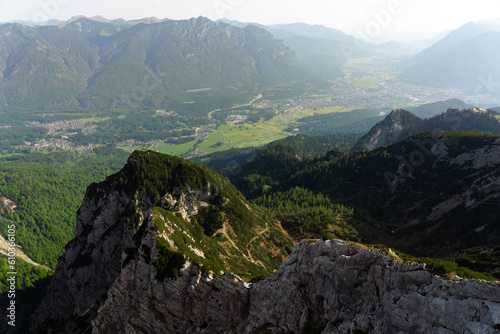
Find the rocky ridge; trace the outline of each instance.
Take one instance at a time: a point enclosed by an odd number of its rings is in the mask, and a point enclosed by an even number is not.
[[[33,319],[31,330],[38,333],[53,333],[73,322],[86,328],[108,296],[108,291],[117,280],[122,280],[122,271],[126,271],[129,265],[143,260],[154,273],[154,280],[163,281],[166,277],[175,278],[182,267],[191,263],[208,275],[219,275],[229,268],[243,276],[250,271],[257,275],[268,275],[285,259],[286,253],[285,247],[263,239],[263,232],[276,234],[280,233],[270,224],[260,227],[258,217],[249,210],[229,181],[208,168],[179,158],[160,154],[150,151],[135,151],[121,171],[109,177],[103,182],[89,187],[82,205],[78,212],[74,239],[67,245],[65,253],[60,259],[53,279]],[[224,227],[212,232],[218,225],[219,220]],[[271,256],[269,251],[263,253],[262,249],[274,249]],[[148,276],[137,274],[137,278],[144,279]]]
[[[455,109],[449,109],[444,113],[440,114],[428,119],[423,119],[414,115],[410,112],[402,109],[392,111],[385,119],[375,125],[367,134],[360,138],[353,148],[354,150],[373,149],[393,144],[401,141],[411,136],[419,133],[431,131],[435,132],[444,131],[459,130],[489,132],[493,134],[500,134],[500,124],[497,113],[493,111],[482,111],[472,108],[463,110]]]
[[[458,169],[465,170],[477,171],[473,183],[461,193],[456,194],[452,197],[443,201],[434,207],[432,213],[427,220],[435,220],[441,218],[444,214],[461,205],[466,208],[484,203],[495,201],[498,197],[500,190],[500,179],[497,175],[500,162],[500,139],[496,139],[491,145],[466,152],[454,157],[450,157],[446,145],[442,142],[435,143],[430,150],[435,159],[434,168],[439,168],[439,164],[443,162]]]
[[[213,195],[231,186],[224,182],[213,188],[217,181],[207,174],[197,182],[181,179],[186,175],[200,175],[201,171],[195,164],[183,163],[178,158],[163,158],[153,152],[139,152],[133,154],[125,168],[102,184],[91,186],[79,211],[74,240],[69,243],[43,301],[33,317],[30,333],[58,333],[67,330],[97,333],[308,333],[344,333],[348,332],[383,333],[494,333],[500,330],[500,285],[476,280],[445,280],[430,273],[423,264],[402,263],[391,251],[369,248],[337,240],[298,243],[291,254],[274,275],[250,284],[228,271],[221,275],[217,272],[204,270],[199,257],[178,243],[177,238],[171,231],[196,222],[198,211],[213,201]],[[180,266],[172,255],[173,248],[166,252],[163,240],[172,242],[183,254]],[[158,263],[167,259],[168,269],[178,275],[159,275],[163,269]],[[166,168],[167,178],[158,173],[158,162],[171,165]],[[153,168],[152,178],[147,175],[137,179],[141,173],[146,172]],[[181,230],[185,240],[193,238],[186,230]],[[221,262],[230,261],[231,253],[221,258]],[[198,249],[205,257],[210,255],[206,249]],[[163,210],[170,210],[174,213],[159,215]],[[227,205],[235,199],[222,200]],[[248,260],[246,266],[254,265]]]
[[[185,267],[179,279],[156,283],[152,269],[140,261],[124,268],[120,279],[109,291],[110,298],[99,310],[97,318],[92,323],[93,333],[155,333],[164,331],[172,333],[313,333],[495,333],[500,327],[500,286],[496,283],[489,283],[473,280],[446,281],[426,271],[423,264],[402,263],[382,250],[371,250],[338,240],[321,241],[314,244],[304,241],[297,244],[293,252],[275,275],[253,284],[248,289],[240,278],[228,272],[216,278],[200,275],[192,265]]]
[[[398,110],[394,110],[382,121],[376,124],[367,134],[360,138],[353,149],[355,150],[368,149],[374,149],[380,147],[389,145],[400,141],[408,137],[413,129],[420,128],[422,121],[420,118],[405,110],[399,109]]]

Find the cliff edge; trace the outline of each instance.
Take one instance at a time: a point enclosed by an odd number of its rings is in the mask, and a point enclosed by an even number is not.
[[[500,330],[500,284],[474,280],[445,280],[427,271],[424,264],[403,263],[391,250],[374,249],[338,240],[298,243],[276,272],[264,279],[246,283],[241,277],[264,268],[271,268],[286,257],[278,251],[279,243],[269,243],[279,235],[271,225],[260,226],[258,219],[243,226],[237,217],[245,212],[249,220],[252,212],[236,196],[227,180],[200,166],[171,157],[166,158],[153,152],[134,153],[124,169],[104,182],[90,187],[78,215],[75,239],[68,244],[43,302],[33,316],[30,333],[86,332],[99,333],[371,333],[496,333]],[[202,226],[213,227],[213,219],[223,227],[215,232]]]

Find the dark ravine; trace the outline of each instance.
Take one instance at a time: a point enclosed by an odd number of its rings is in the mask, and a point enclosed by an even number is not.
[[[275,274],[248,286],[239,277],[228,272],[221,275],[203,274],[193,262],[186,261],[177,279],[158,279],[155,262],[160,256],[157,238],[162,237],[155,226],[152,211],[158,200],[147,191],[137,192],[133,181],[134,177],[130,176],[123,186],[108,179],[107,186],[91,186],[79,211],[75,239],[69,243],[59,262],[55,275],[42,303],[33,316],[30,333],[58,333],[67,331],[101,333],[460,333],[496,333],[500,327],[500,284],[474,280],[445,280],[429,273],[423,264],[402,263],[391,251],[372,249],[338,240],[298,243],[292,253]],[[207,195],[206,189],[187,187],[188,194],[170,179],[171,183],[157,186],[163,190],[161,198],[173,198],[184,203],[188,216]],[[133,171],[135,162],[133,158],[121,173]],[[133,154],[136,159],[153,152]],[[137,251],[131,258],[129,250],[132,245]],[[117,180],[125,175],[120,173],[113,177]],[[223,182],[224,188],[231,186]],[[150,165],[155,170],[159,167]]]

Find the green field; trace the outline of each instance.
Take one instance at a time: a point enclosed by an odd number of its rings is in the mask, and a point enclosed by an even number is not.
[[[185,157],[196,149],[202,152],[211,153],[226,150],[233,148],[258,147],[283,138],[288,135],[282,131],[288,128],[290,123],[298,121],[302,118],[318,114],[323,114],[345,112],[352,111],[349,109],[335,106],[316,110],[304,110],[297,113],[292,116],[275,116],[269,120],[252,124],[246,123],[230,123],[221,125],[204,139],[198,141],[194,140],[180,145],[171,145],[162,143],[148,148],[163,153]]]
[[[84,124],[91,123],[96,123],[107,120],[110,118],[108,117],[91,117],[89,118],[79,119],[78,121]]]
[[[192,151],[196,142],[195,140],[188,142],[180,145],[166,144],[162,142],[154,146],[150,147],[150,149],[155,150],[161,153],[179,156],[183,156],[190,151]]]
[[[229,139],[225,136],[223,132],[218,130],[213,132],[204,140],[196,147],[200,150],[204,152],[211,153],[230,149],[231,147]]]
[[[297,114],[296,114],[294,118],[302,118],[318,114],[338,113],[343,112],[348,112],[353,110],[351,109],[336,106],[332,107],[328,107],[320,109],[316,111],[308,110],[303,111]]]
[[[275,116],[271,119],[267,121],[263,121],[253,124],[232,124],[232,123],[220,125],[216,131],[208,136],[198,147],[199,150],[210,153],[231,148],[255,147],[264,145],[273,141],[281,139],[287,136],[283,131],[288,127],[287,124],[315,114],[322,114],[342,112],[346,112],[352,110],[340,107],[328,107],[316,111],[310,110],[306,110],[299,112],[292,116]],[[214,147],[217,143],[224,143],[221,146]]]
[[[293,120],[293,118],[286,116],[276,116],[268,121],[256,123],[257,124],[225,124],[220,126],[219,129],[225,136],[229,140],[229,144],[234,148],[239,148],[256,146],[261,146],[273,141],[281,139],[287,136],[283,132],[287,124]]]

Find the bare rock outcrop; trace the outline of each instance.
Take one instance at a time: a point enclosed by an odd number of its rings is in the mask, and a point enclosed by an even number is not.
[[[185,229],[194,224],[194,213],[213,199],[215,193],[231,186],[227,181],[214,188],[217,178],[203,168],[174,157],[161,157],[152,152],[137,152],[122,171],[110,177],[104,182],[90,186],[78,215],[75,238],[69,243],[43,300],[33,316],[29,333],[138,333],[201,334],[224,333],[497,333],[500,329],[500,284],[474,280],[446,280],[429,273],[423,264],[404,263],[390,250],[370,248],[338,240],[298,243],[291,254],[274,275],[250,284],[229,272],[215,278],[212,270],[203,269],[186,255],[190,248],[167,253],[161,243],[168,243],[168,229],[174,225],[162,224],[154,209],[173,210],[169,219],[184,222]],[[173,265],[170,261],[173,255],[184,260],[172,276],[165,274]],[[181,230],[177,238],[194,239]],[[227,205],[229,198],[220,198],[221,207]],[[200,244],[206,254],[211,251],[210,247]],[[190,173],[194,181],[181,179]],[[223,260],[232,255],[228,253],[219,259]],[[234,202],[238,198],[228,194]]]
[[[186,266],[178,279],[161,282],[155,279],[152,267],[140,262],[132,263],[125,267],[117,281],[109,291],[109,298],[99,310],[97,318],[92,323],[93,333],[255,333],[266,331],[273,333],[496,333],[500,327],[500,286],[496,283],[487,283],[475,280],[447,281],[431,274],[423,264],[402,263],[382,250],[371,250],[338,240],[321,241],[314,244],[304,241],[297,244],[293,252],[276,274],[252,285],[247,288],[242,280],[228,272],[216,278],[200,275],[193,265]]]
[[[360,138],[358,142],[354,145],[354,150],[373,149],[388,145],[393,144],[406,138],[410,135],[419,132],[416,130],[421,127],[423,120],[409,112],[405,110],[400,109],[398,110],[394,110],[383,120],[375,125],[367,134]]]

